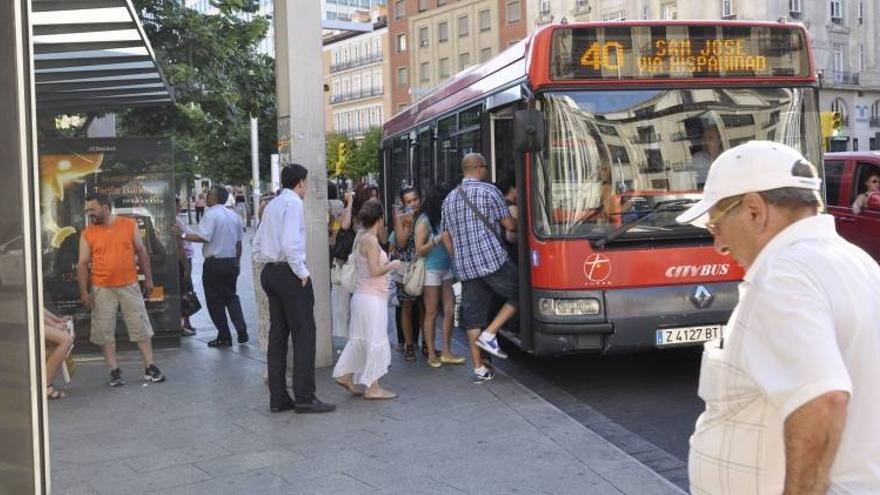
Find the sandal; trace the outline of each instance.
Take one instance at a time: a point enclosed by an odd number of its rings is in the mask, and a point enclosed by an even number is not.
[[[405,347],[405,354],[404,359],[408,362],[412,362],[416,361],[416,357],[415,350],[414,346],[410,345],[406,346]]]
[[[214,340],[207,343],[208,347],[231,347],[232,343],[231,339],[221,339],[219,338]]]
[[[397,398],[398,396],[396,393],[383,389],[379,395],[373,396],[368,395],[364,394],[364,399],[369,400],[389,400]]]
[[[63,391],[54,388],[53,384],[48,384],[46,391],[48,400],[56,400],[66,398],[67,394]]]
[[[364,395],[364,392],[357,388],[354,384],[350,383],[346,383],[338,380],[334,380],[337,384],[345,389],[353,395],[359,396],[360,395]]]
[[[444,364],[460,365],[465,363],[466,359],[463,357],[452,354],[446,355],[441,353],[440,361]]]

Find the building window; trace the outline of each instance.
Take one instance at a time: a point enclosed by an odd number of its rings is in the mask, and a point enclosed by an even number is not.
[[[420,82],[424,83],[430,81],[430,67],[429,62],[422,62],[420,65],[419,75],[420,77]]]
[[[862,25],[864,14],[864,8],[863,1],[859,1],[858,6],[858,23]]]
[[[865,52],[864,45],[860,44],[859,47],[859,69],[860,71],[864,71],[866,69],[865,64]]]
[[[450,75],[449,58],[441,58],[438,62],[438,74],[440,79],[447,79]]]
[[[721,14],[722,18],[729,17],[733,16],[734,14],[733,4],[733,0],[721,0]]]
[[[842,21],[842,0],[831,0],[830,5],[830,11],[832,22],[839,23]]]
[[[405,0],[397,0],[394,5],[394,13],[395,19],[402,19],[405,15]]]
[[[790,13],[797,14],[801,14],[802,12],[802,0],[789,0],[789,9]]]
[[[469,19],[466,15],[458,18],[458,34],[459,38],[465,37],[469,36]]]
[[[668,20],[672,20],[677,19],[677,6],[675,2],[670,3],[666,3],[661,6],[661,19]]]
[[[447,2],[447,0],[437,0],[437,6],[439,7],[445,5]]]
[[[490,10],[486,9],[479,12],[479,25],[480,31],[486,31],[491,29],[491,17]]]
[[[403,87],[408,85],[408,71],[407,67],[399,67],[397,70],[397,83],[398,87]]]
[[[491,58],[492,56],[492,49],[488,47],[486,48],[482,48],[480,51],[480,61],[481,63],[485,62]]]
[[[419,47],[427,47],[429,44],[429,32],[428,27],[420,27],[419,30]]]
[[[398,103],[397,106],[397,111],[400,112],[406,109],[407,103]]]
[[[397,35],[395,45],[396,50],[398,53],[406,51],[407,47],[406,40],[406,33],[402,33]]]
[[[438,43],[442,43],[448,41],[449,34],[448,23],[447,21],[443,21],[438,24]]]
[[[540,0],[539,13],[542,16],[546,16],[550,15],[551,6],[550,5],[550,1],[548,0]]]
[[[419,12],[422,12],[428,9],[428,0],[419,0],[418,9]]]
[[[576,0],[575,5],[575,11],[579,13],[584,12],[587,8],[587,0]]]
[[[834,72],[839,73],[844,71],[844,54],[845,48],[843,44],[835,43],[833,45],[832,56],[833,68]]]
[[[467,51],[466,53],[461,53],[459,56],[459,71],[463,70],[469,66],[470,66],[470,55]]]
[[[506,7],[506,20],[508,24],[519,22],[521,17],[520,8],[520,0],[514,0],[512,1],[508,1]]]

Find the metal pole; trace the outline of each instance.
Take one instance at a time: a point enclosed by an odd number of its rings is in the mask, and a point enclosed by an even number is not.
[[[307,228],[307,263],[312,276],[315,299],[315,319],[317,327],[316,366],[321,367],[330,366],[332,362],[328,232],[327,173],[325,159],[324,109],[321,25],[321,9],[319,0],[277,0],[275,8],[276,36],[276,74],[277,80],[279,157],[282,166],[291,163],[299,163],[308,169],[308,189],[305,201],[305,212]]]
[[[259,164],[258,139],[258,119],[252,116],[250,120],[251,142],[251,154],[253,197],[253,220],[252,224],[255,228],[257,224],[257,208],[261,194],[260,187]]]

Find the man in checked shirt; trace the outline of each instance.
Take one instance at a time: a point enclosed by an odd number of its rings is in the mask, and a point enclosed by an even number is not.
[[[515,267],[509,258],[503,242],[504,231],[516,232],[516,221],[512,217],[502,194],[493,184],[487,182],[489,175],[485,158],[480,153],[472,153],[465,156],[462,161],[463,179],[461,185],[453,190],[444,201],[442,209],[442,239],[448,252],[452,255],[454,275],[462,284],[461,322],[468,334],[474,370],[473,383],[481,383],[494,379],[493,373],[482,361],[480,349],[501,358],[507,357],[498,344],[497,331],[516,314],[518,302],[518,275]],[[490,312],[496,297],[506,302],[491,321]]]

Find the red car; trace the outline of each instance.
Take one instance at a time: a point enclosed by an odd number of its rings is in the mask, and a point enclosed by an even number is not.
[[[842,236],[863,249],[880,262],[880,152],[847,152],[825,153],[824,160],[828,212],[835,217],[838,231]],[[855,204],[858,198],[859,205]]]

